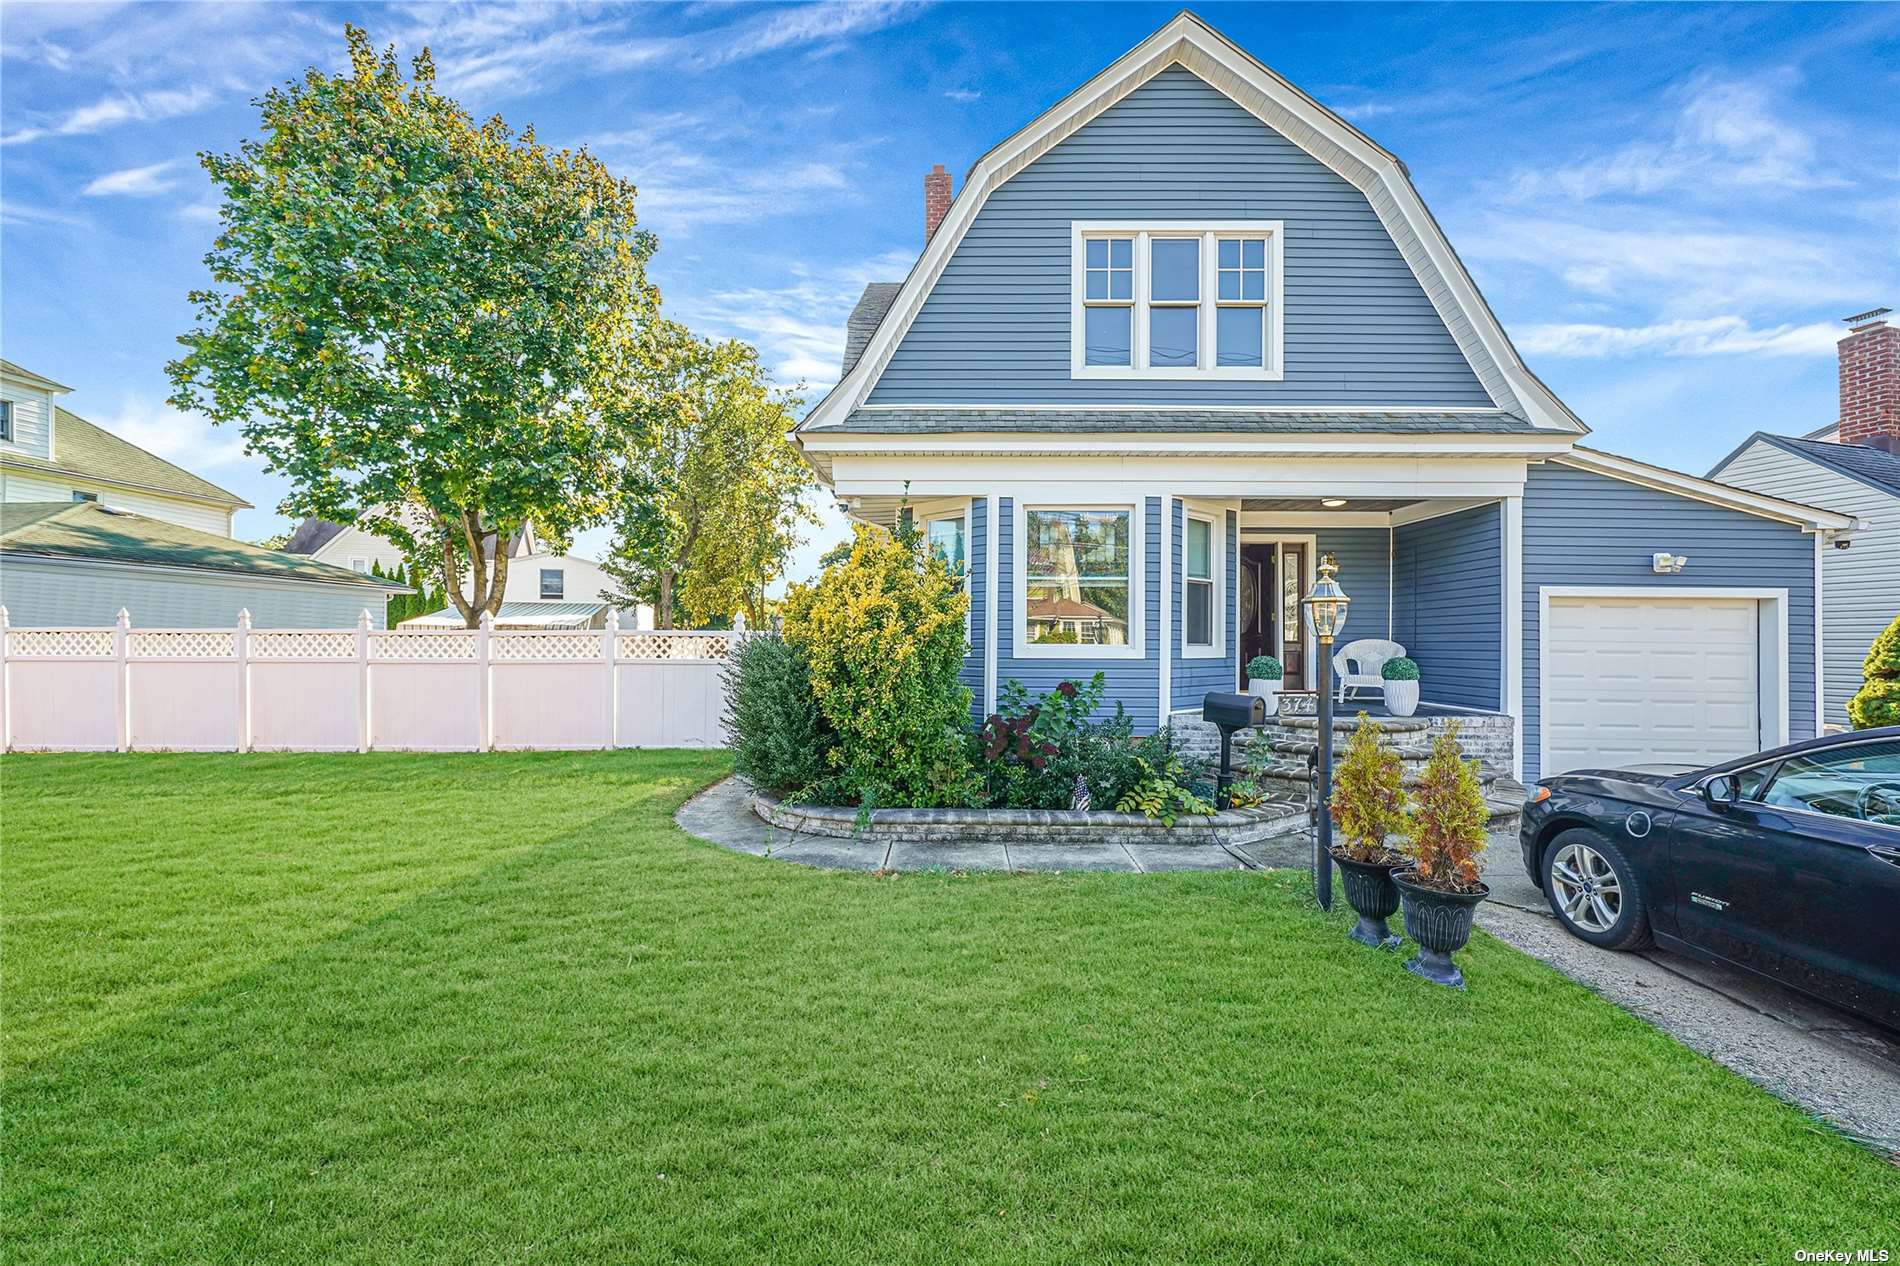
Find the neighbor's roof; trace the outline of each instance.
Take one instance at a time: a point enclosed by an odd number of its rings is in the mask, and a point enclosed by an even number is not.
[[[303,519],[288,537],[283,548],[284,552],[297,555],[306,555],[314,553],[344,530],[345,526],[313,516]]]
[[[91,502],[17,502],[0,505],[0,553],[129,565],[181,568],[289,581],[343,585],[411,593],[409,586]]]
[[[494,620],[496,626],[539,627],[573,627],[584,626],[605,610],[608,604],[601,602],[580,602],[525,601],[502,603]],[[401,621],[402,626],[436,626],[465,627],[465,620],[456,609],[449,607],[435,612]]]
[[[902,282],[874,282],[868,284],[848,318],[846,334],[847,338],[843,361],[843,373],[849,375],[902,289]]]
[[[1900,497],[1900,456],[1862,444],[1845,444],[1755,432],[1710,471],[1710,478],[1715,478],[1749,446],[1759,441],[1806,460],[1842,476]]]
[[[947,408],[875,406],[855,410],[838,425],[823,433],[906,435],[953,433],[1118,433],[1229,432],[1273,434],[1409,433],[1414,434],[1536,434],[1541,430],[1519,415],[1492,410],[1412,412],[1307,412],[1231,409],[1026,409],[1003,406]]]
[[[0,454],[0,461],[9,466],[70,476],[213,503],[232,508],[250,508],[250,502],[163,459],[62,408],[56,408],[52,460],[10,451]]]
[[[0,371],[6,376],[25,381],[44,390],[56,392],[70,392],[72,388],[33,372],[13,362],[0,358]]]

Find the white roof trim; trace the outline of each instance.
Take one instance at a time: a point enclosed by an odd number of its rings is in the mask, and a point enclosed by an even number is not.
[[[1845,531],[1853,529],[1858,521],[1855,517],[1757,493],[1631,459],[1583,447],[1572,447],[1568,452],[1550,459],[1564,465],[1758,516],[1801,525],[1808,530]]]
[[[979,160],[855,366],[799,426],[800,433],[836,424],[865,401],[981,207],[995,189],[1166,68],[1182,65],[1326,164],[1364,193],[1497,407],[1523,413],[1535,426],[1575,434],[1588,429],[1527,369],[1395,156],[1186,11]]]

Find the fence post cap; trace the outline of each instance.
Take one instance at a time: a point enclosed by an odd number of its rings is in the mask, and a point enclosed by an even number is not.
[[[239,611],[237,622],[239,627],[247,629],[251,627],[252,622],[252,618],[251,614],[247,608],[243,608]]]
[[[487,631],[492,630],[493,618],[492,614],[488,609],[484,608],[480,616],[479,622],[479,626],[482,630]]]
[[[610,607],[606,617],[608,629],[617,632],[619,629],[619,609]],[[0,612],[3,612],[4,608],[0,608]]]
[[[744,633],[747,627],[746,617],[743,611],[735,614],[732,625],[733,632],[740,634]]]
[[[116,621],[119,626],[124,627],[129,627],[130,619],[129,611],[123,607],[117,613]]]
[[[359,628],[366,630],[370,629],[371,625],[371,615],[368,609],[365,608],[360,611],[358,622]]]
[[[4,604],[0,604],[0,627],[4,627],[9,621],[9,617],[7,609]]]

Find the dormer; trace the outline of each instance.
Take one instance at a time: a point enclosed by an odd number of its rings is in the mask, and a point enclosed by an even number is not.
[[[57,400],[72,389],[8,361],[0,360],[0,451],[48,460],[54,457],[54,418]]]

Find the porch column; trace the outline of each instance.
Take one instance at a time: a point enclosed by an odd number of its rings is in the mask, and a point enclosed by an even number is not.
[[[1157,728],[1167,725],[1172,707],[1172,610],[1173,541],[1172,530],[1176,500],[1172,495],[1163,495],[1160,500],[1161,506],[1159,580],[1160,639],[1158,657],[1158,713]]]
[[[1523,544],[1522,495],[1503,498],[1500,531],[1501,536],[1502,584],[1501,708],[1512,718],[1513,732],[1512,775],[1520,781],[1523,775]]]

